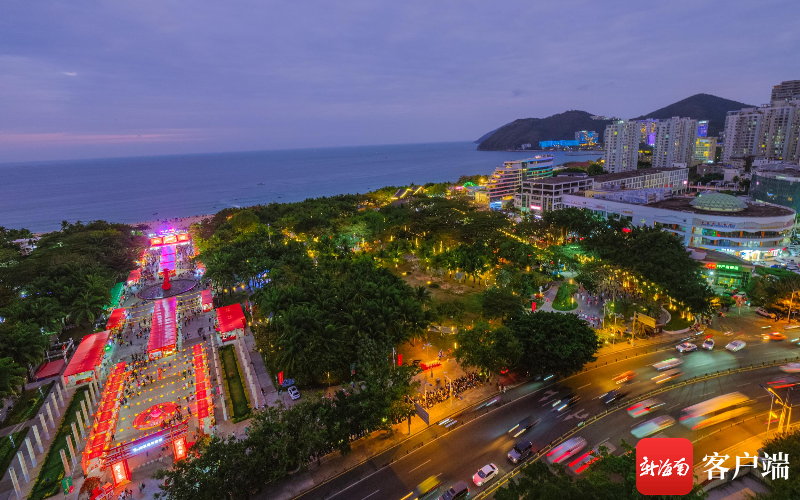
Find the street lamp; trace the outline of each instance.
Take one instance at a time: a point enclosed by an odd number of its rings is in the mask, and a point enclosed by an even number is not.
[[[452,394],[452,383],[451,379],[447,376],[446,370],[443,374],[447,381],[449,385],[448,399],[450,399],[451,407],[453,403]]]

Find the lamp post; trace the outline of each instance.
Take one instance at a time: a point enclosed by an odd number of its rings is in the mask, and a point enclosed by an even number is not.
[[[447,372],[443,372],[443,374],[447,381],[449,385],[449,389],[448,398],[450,401],[451,407],[453,403],[452,394],[452,382],[447,375]]]

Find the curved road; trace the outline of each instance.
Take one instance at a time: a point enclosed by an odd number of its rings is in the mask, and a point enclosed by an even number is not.
[[[674,349],[680,337],[600,357],[588,370],[557,383],[552,380],[528,383],[507,392],[492,406],[467,410],[456,417],[457,423],[450,426],[434,425],[403,443],[359,466],[297,497],[304,499],[403,499],[422,481],[433,474],[443,481],[440,490],[458,481],[467,481],[474,495],[493,486],[475,487],[470,478],[482,466],[491,462],[499,467],[501,476],[515,468],[506,456],[515,441],[508,433],[508,429],[527,416],[537,417],[541,421],[526,434],[538,450],[573,428],[581,421],[606,409],[599,397],[615,387],[612,376],[630,370],[638,376],[626,385],[629,399],[659,387],[650,379],[658,373],[650,365],[671,357],[681,357],[683,374],[676,382],[709,373],[800,356],[800,350],[792,335],[785,341],[764,340],[761,335],[777,328],[760,328],[770,323],[754,317],[740,319],[737,323],[748,331],[725,335],[719,331],[713,332],[717,345],[715,350],[681,354]],[[618,446],[621,438],[634,445],[637,440],[630,432],[632,426],[658,415],[669,414],[677,419],[682,408],[724,393],[738,391],[753,398],[751,414],[768,412],[770,399],[758,383],[776,378],[782,372],[776,367],[727,375],[674,389],[657,397],[666,404],[650,415],[635,420],[622,409],[588,426],[579,433],[592,446],[606,442]],[[752,418],[734,432],[717,432],[713,440],[702,440],[695,444],[695,456],[708,452],[719,451],[745,438],[764,430],[764,418]],[[694,440],[717,429],[731,426],[729,422],[694,432],[677,423],[662,433],[670,437],[687,437]],[[568,392],[574,392],[582,398],[574,407],[561,413],[552,410],[552,402]],[[723,346],[735,338],[747,341],[747,347],[736,353],[726,351]]]

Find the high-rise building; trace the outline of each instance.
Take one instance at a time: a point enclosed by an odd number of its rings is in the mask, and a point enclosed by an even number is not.
[[[792,163],[800,160],[800,100],[776,100],[767,105],[728,112],[726,119],[723,152],[723,163],[730,163],[735,158],[752,157],[773,160],[780,160]]]
[[[717,143],[717,137],[704,137],[698,136],[695,141],[694,158],[694,163],[714,163]]]
[[[535,157],[521,160],[505,161],[502,167],[497,167],[489,179],[486,185],[489,201],[492,202],[512,199],[515,193],[519,191],[522,181],[551,177],[553,172],[553,155],[539,155]]]
[[[698,125],[697,119],[674,117],[666,120],[659,120],[656,125],[655,136],[655,141],[652,158],[652,168],[671,168],[675,162],[689,166],[693,163],[697,129]]]
[[[792,80],[790,81],[785,81],[780,84],[773,87],[771,94],[771,101],[785,100],[800,99],[800,80]]]
[[[577,140],[579,145],[583,147],[590,146],[596,146],[598,142],[599,137],[596,131],[588,131],[584,130],[575,132],[575,140]]]
[[[656,124],[659,123],[657,119],[648,118],[644,120],[639,120],[640,132],[639,142],[645,144],[649,146],[653,146],[655,139],[655,132]]]
[[[606,126],[604,138],[604,150],[605,164],[604,169],[610,173],[615,173],[629,171],[637,169],[639,138],[640,136],[640,129],[639,122],[635,120],[618,120]]]

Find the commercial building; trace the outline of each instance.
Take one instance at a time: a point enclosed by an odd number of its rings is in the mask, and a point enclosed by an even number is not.
[[[657,122],[655,129],[655,142],[653,147],[652,168],[666,168],[671,167],[676,163],[691,165],[694,159],[695,144],[698,125],[697,119],[675,117]]]
[[[800,99],[800,80],[793,80],[789,81],[785,81],[780,84],[773,87],[771,94],[771,101]]]
[[[726,253],[710,250],[700,250],[692,252],[692,257],[699,261],[703,267],[702,276],[708,281],[709,285],[725,287],[735,287],[740,288],[747,285],[755,266],[751,263],[732,255]]]
[[[795,210],[800,210],[800,165],[781,163],[768,163],[759,165],[752,170],[751,175],[750,196],[756,201],[771,203],[791,208]]]
[[[599,134],[595,131],[589,131],[583,130],[575,133],[575,138],[578,142],[581,147],[593,147],[597,145],[599,141]]]
[[[604,169],[611,173],[616,173],[637,170],[638,153],[638,149],[640,134],[640,129],[639,122],[632,120],[618,120],[613,123],[608,125],[605,130],[604,141],[604,152],[605,164]]]
[[[688,169],[684,168],[664,168],[660,169],[652,168],[624,172],[604,174],[593,177],[594,183],[594,189],[605,190],[659,188],[668,187],[672,189],[674,193],[681,193],[686,190],[688,183]]]
[[[497,167],[488,180],[486,186],[489,202],[511,200],[519,190],[523,181],[551,177],[553,172],[553,155],[540,155],[535,157],[521,160],[505,161],[502,167]]]
[[[629,193],[633,189],[651,189],[668,191],[670,197],[674,193],[682,193],[687,187],[688,169],[641,169],[633,171],[611,174],[605,174],[592,177],[583,177],[568,175],[560,175],[548,178],[523,181],[519,192],[514,195],[514,206],[522,211],[537,214],[552,210],[563,208],[562,197],[566,194],[582,192],[591,193],[598,196],[602,193]],[[649,201],[657,201],[651,197]]]
[[[698,136],[695,141],[693,164],[709,164],[714,163],[716,151],[717,141],[717,137],[702,137]]]
[[[796,212],[790,208],[760,203],[750,203],[730,195],[713,192],[701,194],[697,197],[673,197],[646,204],[638,204],[599,198],[590,198],[581,193],[562,195],[562,206],[590,210],[605,217],[626,219],[636,226],[658,227],[680,237],[686,247],[720,251],[750,261],[760,260],[777,255],[788,242],[793,228]]]
[[[696,136],[699,137],[707,137],[708,133],[708,127],[709,121],[707,120],[700,120],[702,121],[698,121],[698,124]]]
[[[523,212],[529,212],[535,214],[540,214],[546,211],[562,209],[562,195],[566,193],[574,193],[591,189],[595,183],[592,177],[558,176],[554,177],[523,181],[519,193],[514,195],[514,206]]]
[[[658,120],[656,119],[649,118],[647,119],[639,121],[640,136],[639,137],[639,143],[643,143],[649,146],[653,146],[655,142],[655,131]]]
[[[559,140],[543,141],[539,141],[539,146],[541,149],[550,148],[556,148],[577,147],[580,145],[579,140],[575,139],[576,140]]]

